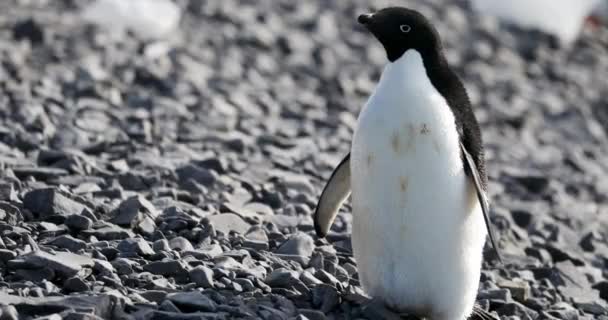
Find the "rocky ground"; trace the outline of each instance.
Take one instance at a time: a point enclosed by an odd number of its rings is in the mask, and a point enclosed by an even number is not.
[[[357,14],[386,5],[386,1],[196,0],[178,1],[185,12],[178,31],[167,41],[143,41],[132,35],[117,37],[80,21],[79,10],[87,1],[61,0],[45,1],[5,0],[0,7],[0,319],[96,319],[378,319],[395,317],[365,305],[350,247],[351,210],[347,204],[326,241],[315,237],[311,216],[324,183],[348,148],[358,112],[378,79],[385,58],[382,48],[354,21]],[[444,40],[449,60],[465,81],[482,127],[487,153],[493,219],[507,263],[496,265],[488,249],[478,297],[480,305],[505,319],[608,319],[608,81],[608,30],[588,28],[572,47],[559,47],[551,37],[498,23],[495,19],[477,16],[462,2],[432,0],[406,3],[424,12],[436,23]]]

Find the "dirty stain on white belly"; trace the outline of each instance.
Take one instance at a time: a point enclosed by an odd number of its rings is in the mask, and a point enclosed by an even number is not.
[[[394,308],[434,319],[464,319],[472,308],[477,291],[483,246],[486,234],[480,207],[476,199],[473,186],[463,169],[454,117],[444,99],[432,85],[426,75],[421,56],[415,51],[409,50],[400,59],[386,67],[376,90],[360,114],[351,152],[353,218],[353,247],[363,288],[373,297],[380,298]]]

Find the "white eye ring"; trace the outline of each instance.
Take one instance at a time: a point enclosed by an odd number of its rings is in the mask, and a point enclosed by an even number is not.
[[[401,25],[400,24],[400,28],[401,32],[405,33],[409,33],[411,31],[411,27],[409,25],[405,24]]]

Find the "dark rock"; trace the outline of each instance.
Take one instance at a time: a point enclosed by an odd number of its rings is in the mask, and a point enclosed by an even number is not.
[[[312,289],[313,299],[313,305],[318,307],[323,313],[327,313],[331,311],[339,305],[340,301],[339,294],[335,287],[330,285],[322,284],[317,286]]]
[[[159,306],[159,310],[166,311],[166,312],[179,313],[181,312],[177,306],[170,301],[168,300],[164,300]]]
[[[167,252],[171,251],[171,249],[169,245],[169,242],[165,239],[158,239],[160,240],[156,240],[153,244],[153,249],[157,252],[162,251]]]
[[[78,277],[71,277],[64,282],[64,289],[68,292],[82,292],[89,291],[90,289],[88,285],[85,281]]]
[[[101,240],[118,240],[122,239],[131,238],[135,236],[130,230],[121,228],[112,224],[106,224],[106,225],[102,227],[95,229],[90,230],[86,230],[82,233],[89,236],[93,236]]]
[[[149,256],[155,253],[148,243],[148,242],[141,238],[131,238],[122,240],[116,248],[122,252],[129,253],[135,253],[141,256]]]
[[[92,226],[93,225],[93,221],[89,218],[82,215],[70,215],[66,217],[65,222],[64,222],[66,226],[72,230],[77,232],[85,230],[89,230]]]
[[[80,250],[85,249],[87,246],[86,242],[82,241],[83,240],[76,239],[69,235],[65,235],[57,237],[50,242],[49,243],[57,247],[66,249],[72,252],[76,252]]]
[[[186,312],[200,311],[207,312],[215,312],[217,308],[216,304],[211,299],[197,291],[191,292],[184,292],[174,293],[167,295],[167,299],[172,302],[181,309]]]
[[[115,216],[112,220],[112,222],[120,226],[130,227],[134,227],[143,221],[146,216],[154,220],[159,214],[153,204],[141,196],[135,196],[130,198],[129,198],[121,203],[116,211]]]
[[[76,295],[65,297],[57,297],[59,296],[37,298],[27,297],[22,297],[0,293],[0,301],[14,306],[20,314],[22,313],[42,315],[54,312],[61,312],[67,310],[87,310],[92,314],[104,319],[110,319],[118,315],[124,304],[124,301],[115,295],[102,294],[93,296],[80,295]]]
[[[38,180],[45,181],[57,178],[64,175],[68,175],[68,171],[59,168],[45,167],[20,167],[12,169],[15,175],[20,178],[33,177]]]
[[[20,257],[26,265],[28,265],[34,268],[42,268],[47,267],[59,273],[67,276],[71,276],[79,272],[84,267],[92,267],[94,264],[93,260],[87,257],[67,252],[58,252],[54,254],[47,253],[43,251],[36,251]]]
[[[283,268],[279,268],[272,271],[265,280],[268,285],[272,287],[276,287],[289,288],[299,283],[299,276],[298,272],[289,270]]]
[[[510,281],[504,280],[498,282],[499,287],[504,288],[510,291],[512,297],[517,301],[522,303],[527,300],[530,296],[530,287],[527,282],[519,281]]]
[[[158,261],[149,263],[143,266],[144,270],[152,273],[153,274],[167,276],[173,276],[186,274],[188,273],[187,266],[184,262],[176,260],[171,260],[167,261]]]
[[[522,319],[535,319],[538,317],[538,313],[536,311],[532,310],[517,302],[511,302],[505,304],[497,310],[499,315],[510,316],[516,316]]]
[[[35,21],[31,19],[26,20],[20,21],[13,26],[13,38],[17,40],[22,40],[27,39],[33,44],[39,44],[45,41],[45,33],[41,25]]]
[[[216,175],[211,171],[207,169],[199,167],[191,164],[177,169],[176,172],[180,180],[180,181],[184,182],[191,179],[204,186],[210,186],[214,184],[217,179]]]
[[[210,288],[214,287],[213,278],[213,270],[205,266],[199,266],[190,270],[189,273],[190,279],[198,286],[205,288]]]
[[[15,258],[16,258],[17,254],[13,251],[5,249],[0,249],[0,261],[4,263]]]
[[[36,214],[41,218],[44,219],[54,215],[66,216],[80,214],[86,207],[86,206],[67,197],[57,190],[55,189],[36,189],[25,194],[23,202],[25,207],[26,208]]]

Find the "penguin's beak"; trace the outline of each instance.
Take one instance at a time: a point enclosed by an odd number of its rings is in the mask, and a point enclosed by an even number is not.
[[[372,13],[369,13],[365,14],[361,14],[358,18],[358,22],[363,25],[365,25],[369,24],[372,20],[374,14]]]

